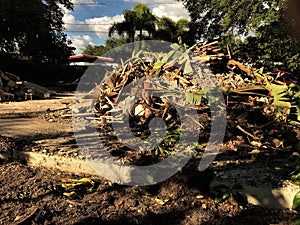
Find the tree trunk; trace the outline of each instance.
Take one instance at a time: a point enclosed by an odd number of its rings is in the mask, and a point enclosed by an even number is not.
[[[142,29],[140,29],[140,42],[142,39]]]

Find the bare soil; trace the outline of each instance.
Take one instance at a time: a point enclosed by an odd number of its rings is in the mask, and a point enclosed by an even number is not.
[[[265,183],[270,186],[270,194],[272,188],[284,186],[286,178],[273,172],[269,166],[269,159],[278,155],[270,151],[263,152],[254,158],[248,153],[255,149],[249,142],[245,134],[234,130],[235,134],[229,129],[222,150],[215,161],[207,170],[200,172],[196,170],[197,156],[181,171],[167,180],[156,185],[141,187],[132,187],[118,185],[100,177],[82,173],[73,173],[61,171],[41,165],[36,167],[32,167],[23,162],[1,159],[0,172],[0,224],[105,224],[172,224],[176,225],[237,224],[293,224],[298,215],[295,211],[288,209],[274,209],[248,204],[242,206],[231,200],[219,204],[215,203],[215,195],[212,191],[211,184],[217,180],[229,183],[241,182],[258,187]],[[70,115],[70,106],[72,102],[72,96],[68,95],[54,99],[22,102],[0,103],[0,152],[21,151],[35,151],[46,155],[61,155],[65,157],[80,157],[73,135]],[[72,196],[65,196],[68,191],[61,189],[64,178],[80,179],[85,177],[94,180],[94,186],[89,189],[75,189]],[[232,173],[231,168],[239,168],[240,173]],[[233,134],[239,138],[228,137]],[[233,121],[232,115],[227,118]],[[269,131],[274,127],[268,126]]]

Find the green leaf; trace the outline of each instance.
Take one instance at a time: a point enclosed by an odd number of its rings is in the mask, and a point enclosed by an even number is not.
[[[290,101],[290,99],[287,94],[288,86],[284,85],[271,84],[271,88],[274,96],[274,100],[273,104],[277,106],[289,107],[289,108],[291,107],[291,103],[287,101]]]
[[[136,50],[135,48],[132,52],[131,58],[135,58],[135,54]]]
[[[300,218],[299,218],[295,220],[294,224],[296,225],[300,225]]]
[[[183,64],[185,62],[190,60],[190,56],[186,53],[188,52],[184,52],[184,53],[180,55],[178,62],[179,64]]]
[[[153,68],[156,69],[160,69],[164,64],[164,63],[160,61],[156,61],[158,62],[155,62]]]
[[[294,105],[296,106],[292,106],[296,108],[297,116],[297,120],[300,121],[300,105]]]
[[[294,196],[292,209],[299,211],[300,211],[300,191]]]
[[[174,52],[169,52],[169,53],[164,55],[162,59],[159,61],[164,64],[168,62],[171,57],[173,53]]]
[[[261,67],[258,72],[259,74],[263,74],[264,68],[265,67]]]
[[[225,201],[229,198],[230,194],[229,193],[225,193],[221,195],[219,195],[215,198],[215,202],[218,204],[219,204]]]
[[[170,151],[165,148],[164,148],[160,146],[158,146],[155,151],[155,155],[160,156],[165,156],[170,154]]]
[[[193,72],[194,71],[190,63],[190,61],[186,61],[184,68],[184,70],[183,74],[189,74]]]
[[[295,175],[291,176],[291,178],[293,181],[298,180],[300,180],[300,173],[298,170],[299,173]]]
[[[292,185],[293,184],[297,186],[300,186],[300,180],[294,180],[296,181],[292,181]]]
[[[69,192],[64,192],[63,195],[68,197],[72,197],[76,196],[76,193],[73,191]]]
[[[193,94],[194,93],[187,92],[185,94],[186,101],[189,103],[193,104],[193,99],[194,101]]]
[[[71,179],[65,178],[67,179],[62,179],[63,183],[61,185],[62,188],[66,189],[78,187],[85,188],[89,191],[91,191],[94,186],[94,181],[93,181],[89,178],[84,178],[77,180],[79,179]]]
[[[210,88],[208,87],[201,87],[201,93],[202,91],[203,95],[206,95],[210,90]]]
[[[202,92],[186,92],[185,94],[186,100],[188,103],[196,105],[200,105],[201,104],[204,93]]]
[[[175,51],[177,51],[180,47],[181,46],[175,43],[174,43],[169,46]]]
[[[176,39],[178,39],[178,42],[181,46],[183,42],[182,40],[182,37],[180,36]]]

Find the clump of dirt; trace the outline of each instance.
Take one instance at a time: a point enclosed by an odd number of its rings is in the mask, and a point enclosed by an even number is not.
[[[34,145],[33,143],[28,140],[23,139],[21,138],[17,139],[9,137],[1,136],[0,134],[0,150],[3,152],[14,150],[19,150],[19,151],[28,149]]]

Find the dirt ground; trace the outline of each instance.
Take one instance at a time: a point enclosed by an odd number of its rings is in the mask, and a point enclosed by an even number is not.
[[[251,204],[239,205],[231,199],[219,204],[215,203],[215,194],[211,189],[211,183],[218,178],[230,183],[241,180],[259,188],[262,183],[267,183],[273,187],[284,185],[284,177],[272,172],[267,165],[265,155],[255,158],[246,154],[254,149],[248,142],[226,137],[223,148],[216,160],[206,171],[198,172],[194,165],[198,158],[193,159],[183,170],[167,180],[156,185],[141,187],[120,186],[98,176],[91,176],[90,174],[65,172],[41,166],[32,167],[23,162],[1,159],[0,171],[0,224],[103,224],[179,224],[185,225],[230,224],[293,224],[298,216],[296,212],[288,209],[271,209]],[[72,103],[72,95],[66,95],[48,100],[37,100],[24,102],[0,103],[0,152],[21,151],[31,151],[39,152],[45,156],[58,155],[65,157],[80,157],[73,135],[70,114],[70,107]],[[74,179],[89,178],[93,183],[89,182],[84,186],[79,186],[69,190],[64,185],[67,179]],[[230,173],[230,167],[239,168],[245,172],[238,174]]]

